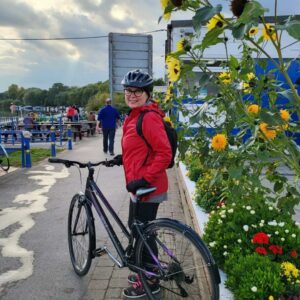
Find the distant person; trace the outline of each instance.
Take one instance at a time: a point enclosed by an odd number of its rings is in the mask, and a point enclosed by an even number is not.
[[[111,99],[107,97],[106,101],[106,105],[99,111],[97,120],[96,129],[97,132],[100,132],[100,123],[102,127],[103,137],[103,151],[106,155],[107,151],[109,151],[110,155],[114,155],[114,142],[117,124],[117,121],[120,125],[120,117],[119,113],[111,104]]]
[[[79,108],[75,105],[71,106],[75,109],[74,110],[73,122],[79,122],[80,118],[80,112]]]
[[[12,102],[10,106],[10,110],[12,115],[14,115],[17,111],[17,106]]]
[[[28,113],[27,116],[25,116],[23,120],[24,128],[26,130],[31,131],[33,129],[34,125],[33,115],[32,113]]]
[[[68,121],[72,122],[74,117],[75,111],[74,107],[70,105],[67,109],[66,114],[67,112],[67,117]]]
[[[96,117],[94,112],[90,111],[92,112],[89,112],[88,117],[87,116],[88,121],[96,121]]]

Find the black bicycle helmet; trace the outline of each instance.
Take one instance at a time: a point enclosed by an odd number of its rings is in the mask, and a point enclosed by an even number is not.
[[[121,83],[124,87],[132,87],[143,88],[141,89],[152,91],[153,87],[153,78],[146,72],[145,72],[138,69],[130,71],[124,76],[124,77]]]

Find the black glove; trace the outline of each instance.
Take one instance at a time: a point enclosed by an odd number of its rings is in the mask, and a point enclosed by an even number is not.
[[[106,162],[106,166],[108,167],[112,167],[116,165],[118,166],[123,165],[122,159],[122,155],[118,155],[113,158],[113,159]]]
[[[127,185],[126,187],[128,192],[130,192],[134,194],[135,194],[138,189],[140,188],[144,188],[149,187],[150,184],[143,178],[140,178],[142,179],[130,181]]]

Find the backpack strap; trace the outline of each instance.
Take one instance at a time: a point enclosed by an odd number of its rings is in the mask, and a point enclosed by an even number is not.
[[[136,125],[136,130],[138,134],[144,141],[150,149],[152,149],[151,145],[148,142],[144,136],[142,130],[142,124],[144,116],[147,112],[154,112],[158,114],[158,112],[154,110],[146,110],[142,111],[139,115]]]

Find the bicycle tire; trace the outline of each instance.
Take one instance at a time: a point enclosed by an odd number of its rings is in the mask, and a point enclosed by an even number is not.
[[[144,241],[142,239],[138,239],[136,247],[136,261],[138,266],[151,272],[155,272],[160,279],[159,283],[160,289],[160,299],[181,299],[185,298],[192,299],[196,299],[219,300],[219,286],[220,280],[218,268],[215,263],[208,249],[196,232],[186,225],[175,220],[167,219],[157,219],[146,226],[143,233],[147,241],[152,238],[154,240],[158,250],[157,258],[168,275],[164,279],[160,276],[154,260],[150,258],[151,264],[148,257],[148,263],[144,261],[145,255],[149,254]],[[140,278],[146,293],[149,299],[157,299],[157,296],[153,297],[149,283],[149,277],[142,271],[138,271]]]
[[[72,264],[75,271],[77,275],[82,276],[86,275],[90,268],[94,250],[95,250],[95,228],[93,218],[92,211],[84,195],[75,194],[72,199],[69,210],[68,219],[68,237],[69,251]]]
[[[0,144],[0,166],[3,171],[7,172],[9,170],[10,166],[9,158],[7,153],[4,147]]]

